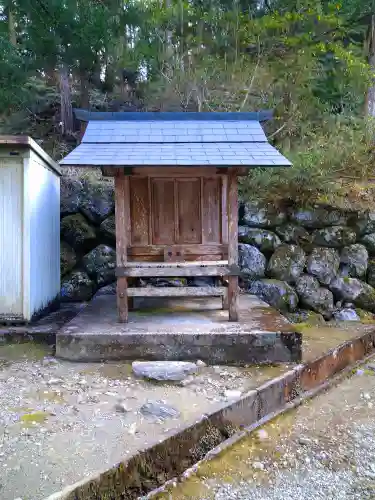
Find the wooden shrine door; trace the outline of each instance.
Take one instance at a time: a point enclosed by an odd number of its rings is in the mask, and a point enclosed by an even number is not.
[[[167,174],[169,169],[155,168],[155,175],[139,176],[135,175],[130,177],[129,189],[130,193],[130,220],[131,232],[130,245],[128,250],[129,260],[165,260],[165,250],[168,249],[168,255],[178,255],[185,260],[219,260],[226,257],[228,240],[228,229],[226,199],[226,175],[210,175],[210,167],[206,175],[192,175],[192,168],[182,169],[177,176],[174,168],[174,175],[163,175],[163,169]]]

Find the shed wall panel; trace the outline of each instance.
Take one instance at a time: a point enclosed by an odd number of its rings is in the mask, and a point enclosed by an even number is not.
[[[23,198],[22,200],[23,184],[22,176],[23,166],[22,159],[11,158],[0,158],[0,319],[15,320],[22,319],[23,309],[23,298],[22,287],[23,283],[22,266],[22,252],[23,242],[22,237],[23,233],[22,220]]]
[[[54,172],[49,169],[42,159],[31,151],[29,161],[25,162],[24,178],[25,182],[25,205],[24,216],[28,226],[28,248],[25,254],[25,272],[28,267],[29,297],[28,309],[25,313],[26,319],[30,319],[51,304],[58,297],[60,290],[60,179]]]

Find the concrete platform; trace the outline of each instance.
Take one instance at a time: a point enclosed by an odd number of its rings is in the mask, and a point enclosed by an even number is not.
[[[301,361],[301,336],[285,318],[255,296],[241,295],[239,322],[228,322],[228,311],[221,310],[221,299],[171,299],[161,298],[135,299],[135,310],[130,313],[128,323],[124,324],[117,323],[116,296],[99,294],[57,333],[56,340],[56,356],[74,361],[131,360],[202,360],[209,364],[248,364],[295,362]]]

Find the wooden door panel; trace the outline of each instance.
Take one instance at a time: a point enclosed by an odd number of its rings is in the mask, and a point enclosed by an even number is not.
[[[226,192],[222,176],[202,177],[147,177],[131,177],[130,182],[131,240],[131,246],[142,247],[149,245],[187,245],[216,244],[225,243],[226,235],[226,213],[222,213],[222,206],[226,204]]]
[[[201,223],[201,198],[200,181],[199,177],[194,179],[176,179],[177,211],[177,243],[184,244],[201,243],[202,224]]]
[[[130,177],[130,202],[131,224],[131,241],[133,245],[147,245],[149,242],[149,230],[150,208],[148,178],[138,178]]]
[[[175,204],[174,183],[174,179],[164,179],[152,178],[151,181],[152,203],[152,244],[165,244],[172,245],[175,241]]]
[[[203,243],[221,243],[221,179],[218,177],[212,178],[202,179],[203,186],[202,187],[202,215],[203,213],[202,222],[202,235]]]

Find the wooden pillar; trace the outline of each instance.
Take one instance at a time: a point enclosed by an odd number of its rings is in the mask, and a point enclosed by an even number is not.
[[[228,221],[228,262],[229,266],[238,266],[238,181],[236,171],[231,171],[230,169],[228,177],[228,194],[227,199]],[[229,321],[238,321],[238,297],[239,293],[238,282],[238,276],[228,276],[228,295]]]
[[[129,233],[130,216],[129,211],[129,178],[124,175],[124,171],[122,168],[116,173],[115,180],[115,209],[116,231],[116,262],[117,266],[124,266],[127,261],[127,252]],[[128,322],[128,298],[127,290],[128,286],[126,277],[117,277],[117,305],[119,322]]]
[[[228,298],[228,293],[226,292],[224,296],[222,298],[222,308],[223,310],[227,310],[229,309]]]

